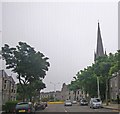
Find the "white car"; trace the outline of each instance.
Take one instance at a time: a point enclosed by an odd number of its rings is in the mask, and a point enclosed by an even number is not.
[[[64,106],[72,106],[72,102],[70,100],[66,100],[64,104]]]
[[[71,102],[73,103],[71,104],[77,104],[77,101],[75,100]]]
[[[90,108],[102,108],[102,101],[98,98],[91,98],[90,103]]]

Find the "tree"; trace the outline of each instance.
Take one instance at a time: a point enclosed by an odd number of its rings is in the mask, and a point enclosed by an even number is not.
[[[46,71],[48,71],[48,67],[50,66],[49,62],[46,61],[50,58],[44,56],[40,51],[36,52],[33,47],[32,47],[26,43],[24,42],[19,42],[17,46],[15,47],[17,48],[10,48],[8,44],[5,44],[3,48],[2,46],[2,56],[3,58],[6,62],[6,68],[8,69],[12,69],[13,72],[19,74],[17,75],[17,79],[18,79],[23,91],[23,96],[25,100],[26,94],[25,95],[27,87],[29,85],[35,84],[34,83],[36,80],[41,81],[43,78],[44,80],[45,74],[46,76]]]
[[[92,65],[87,67],[82,70],[78,71],[78,73],[76,75],[74,83],[69,84],[73,87],[76,85],[76,88],[78,85],[80,89],[83,90],[84,90],[84,92],[89,94],[91,97],[96,96],[97,96],[97,77],[99,77],[100,85],[100,92],[102,100],[104,100],[106,96],[106,102],[109,103],[107,102],[108,96],[108,81],[112,74],[119,71],[120,67],[120,50],[118,50],[115,54],[109,53],[111,54],[107,55],[97,58],[97,60]]]
[[[75,95],[74,100],[76,100],[76,93],[79,88],[79,84],[78,86],[77,81],[71,81],[71,85],[70,83],[68,87],[69,87],[69,90],[73,91]]]

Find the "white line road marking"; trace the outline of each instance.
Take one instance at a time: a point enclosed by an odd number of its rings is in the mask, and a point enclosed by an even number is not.
[[[66,112],[68,111],[64,109],[65,113]]]

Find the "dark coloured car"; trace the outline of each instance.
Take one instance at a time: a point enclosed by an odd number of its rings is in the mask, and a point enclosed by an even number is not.
[[[47,106],[47,102],[39,102],[41,103],[36,103],[35,108],[35,110],[44,110]]]
[[[33,103],[28,102],[30,103],[26,102],[21,102],[17,104],[15,108],[15,113],[18,114],[22,114],[20,113],[24,114],[22,113],[29,114],[35,114],[35,110],[32,104]]]
[[[46,108],[48,106],[47,102],[42,102],[42,103]]]
[[[88,103],[86,99],[82,99],[81,101],[80,99],[80,105],[88,105]]]

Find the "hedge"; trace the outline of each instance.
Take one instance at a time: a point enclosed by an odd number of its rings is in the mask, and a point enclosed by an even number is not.
[[[6,112],[14,112],[16,104],[19,102],[17,101],[9,101],[4,104],[6,105],[3,105],[2,110]]]

